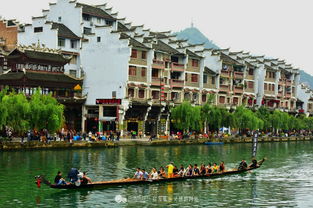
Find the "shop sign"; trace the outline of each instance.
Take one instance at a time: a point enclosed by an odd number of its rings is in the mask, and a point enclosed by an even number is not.
[[[122,101],[120,100],[122,99],[96,99],[96,104],[110,104],[115,105],[113,104],[117,105],[120,105]]]
[[[43,65],[39,64],[34,64],[28,63],[24,64],[18,63],[16,65],[16,70],[24,70],[22,69],[36,71],[53,72],[58,72],[63,73],[64,71],[64,67],[62,66]]]

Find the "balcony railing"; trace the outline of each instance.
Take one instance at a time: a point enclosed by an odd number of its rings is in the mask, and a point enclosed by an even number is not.
[[[285,97],[287,98],[291,98],[291,93],[286,93]]]
[[[229,85],[225,84],[220,84],[220,88],[219,91],[224,92],[229,92],[230,90],[230,89]]]
[[[157,85],[158,86],[166,84],[163,82],[165,81],[160,78],[156,77],[152,77],[151,82],[152,85]]]
[[[174,71],[184,71],[184,66],[186,65],[182,64],[179,64],[174,62],[174,63],[171,64],[171,70]]]
[[[243,93],[243,86],[234,86],[234,93]]]
[[[184,80],[172,79],[171,78],[170,83],[171,87],[183,87],[184,85]]]
[[[224,77],[229,77],[230,76],[230,72],[226,70],[221,70],[221,76]]]
[[[237,79],[243,79],[244,75],[244,73],[242,72],[234,72],[234,78]]]
[[[163,61],[154,59],[153,62],[153,63],[152,67],[155,68],[160,69],[164,69],[165,68],[165,64],[164,63],[166,62]]]

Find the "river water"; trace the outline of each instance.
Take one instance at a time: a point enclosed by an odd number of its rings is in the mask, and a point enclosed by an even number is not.
[[[249,159],[251,153],[251,144],[230,144],[219,146],[193,145],[186,146],[130,147],[123,147],[108,149],[54,150],[38,151],[0,152],[0,207],[117,207],[313,207],[313,141],[301,142],[271,143],[259,143],[258,158],[264,157],[268,159],[261,168],[249,173],[213,179],[198,179],[176,182],[146,185],[138,185],[114,187],[97,190],[55,190],[43,185],[39,190],[34,183],[34,175],[43,174],[52,181],[58,170],[65,173],[72,167],[77,167],[88,171],[88,175],[95,181],[117,179],[132,176],[136,167],[146,168],[159,167],[172,161],[176,164],[203,163],[224,161],[227,168],[235,168],[241,159]]]

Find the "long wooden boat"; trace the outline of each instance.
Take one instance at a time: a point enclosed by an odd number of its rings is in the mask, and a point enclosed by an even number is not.
[[[151,184],[165,182],[179,181],[183,181],[189,179],[207,179],[225,176],[227,175],[231,175],[238,174],[253,170],[258,168],[261,167],[265,159],[261,159],[263,160],[258,161],[257,166],[253,167],[248,167],[247,169],[243,169],[239,170],[238,169],[230,170],[222,172],[214,173],[205,175],[195,176],[185,176],[183,177],[179,176],[175,176],[172,178],[163,178],[155,180],[148,180],[132,179],[130,178],[117,180],[105,181],[95,182],[78,186],[74,184],[64,185],[60,185],[50,184],[49,182],[45,181],[44,182],[44,178],[41,178],[41,180],[52,188],[59,189],[90,189],[103,188],[113,186],[125,185],[146,184]]]
[[[223,142],[206,142],[203,144],[208,145],[222,145],[225,143]]]

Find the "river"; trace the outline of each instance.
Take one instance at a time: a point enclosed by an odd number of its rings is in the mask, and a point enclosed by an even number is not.
[[[159,167],[173,161],[176,165],[225,161],[226,168],[234,168],[243,158],[249,159],[251,152],[251,144],[230,144],[218,146],[195,145],[183,146],[159,146],[155,147],[147,146],[134,146],[105,149],[48,150],[36,151],[0,152],[0,207],[112,207],[217,207],[221,206],[226,207],[308,207],[313,205],[313,154],[312,141],[302,141],[300,142],[270,143],[259,144],[258,155],[259,160],[264,157],[268,159],[261,168],[250,173],[213,179],[198,179],[176,182],[157,184],[124,186],[95,190],[83,190],[79,191],[67,190],[55,190],[43,185],[39,190],[34,183],[34,175],[43,174],[52,181],[58,170],[62,171],[64,176],[71,167],[78,167],[82,170],[87,170],[89,175],[94,181],[98,181],[122,178],[133,175],[136,167],[151,169],[151,167]]]

